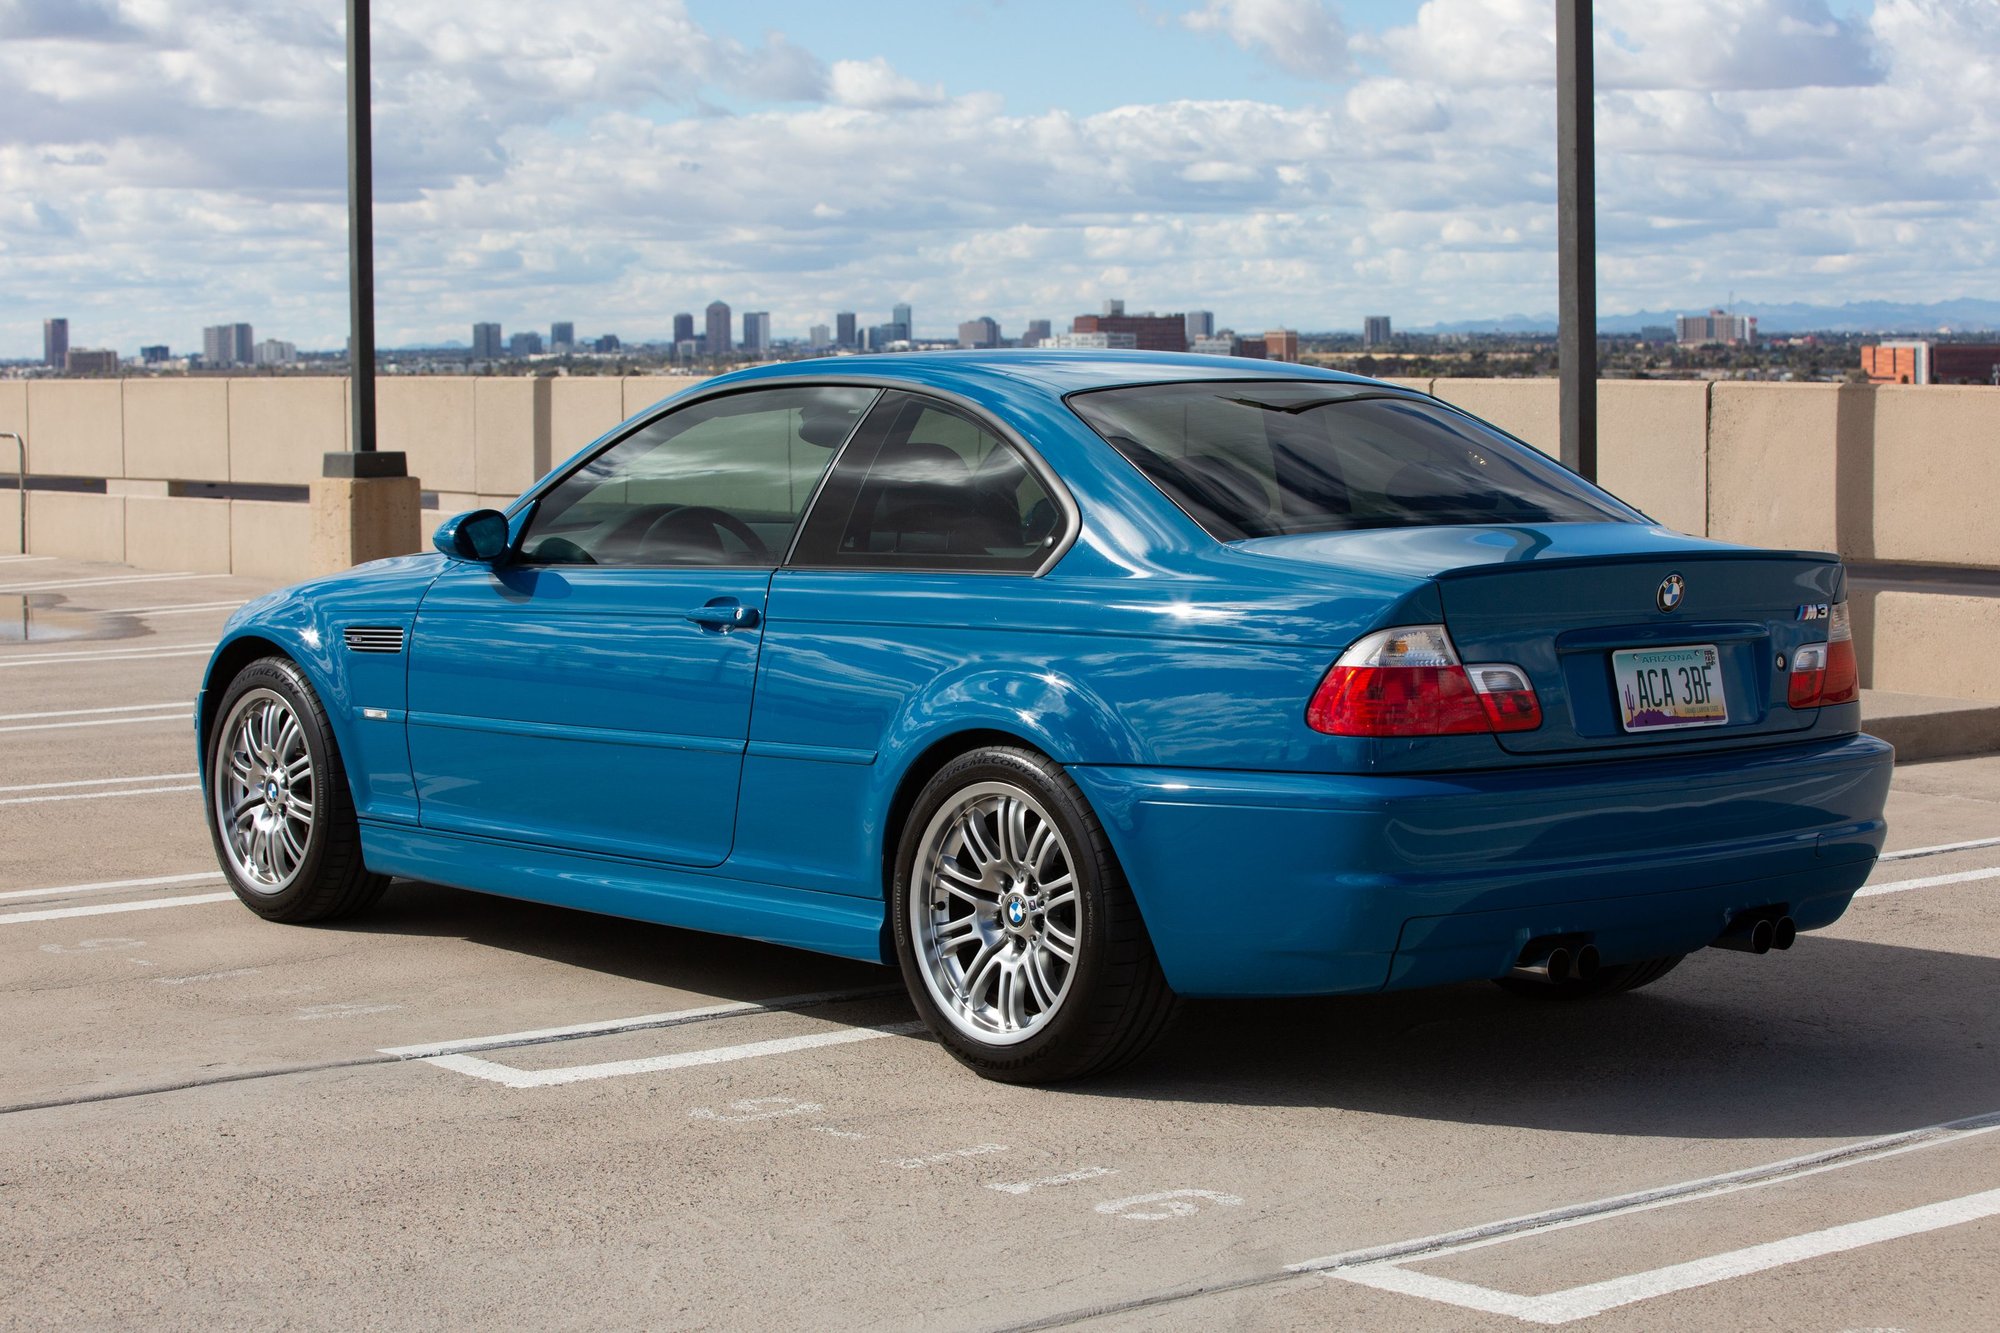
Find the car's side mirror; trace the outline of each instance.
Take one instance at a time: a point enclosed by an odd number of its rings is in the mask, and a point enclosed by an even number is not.
[[[443,522],[434,532],[433,543],[437,550],[453,558],[484,564],[493,564],[507,551],[509,544],[509,526],[504,514],[492,509],[480,509],[459,514]]]

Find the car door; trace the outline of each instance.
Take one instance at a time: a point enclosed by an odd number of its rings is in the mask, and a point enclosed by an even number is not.
[[[493,566],[454,561],[427,593],[415,620],[410,657],[408,736],[423,825],[440,831],[694,866],[717,866],[729,855],[771,571],[784,559],[801,514],[836,450],[878,394],[855,386],[752,389],[697,401],[640,424],[540,492],[509,556]]]

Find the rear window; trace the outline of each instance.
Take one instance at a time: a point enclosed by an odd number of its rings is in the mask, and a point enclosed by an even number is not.
[[[1224,541],[1297,533],[1385,527],[1562,522],[1643,521],[1641,516],[1536,452],[1463,415],[1432,403],[1355,385],[1262,381],[1154,385],[1091,392],[1070,397],[1070,407],[1210,534]]]

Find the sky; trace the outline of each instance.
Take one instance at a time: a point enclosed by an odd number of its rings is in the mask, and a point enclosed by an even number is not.
[[[605,5],[522,0],[376,0],[374,15],[378,340],[386,346],[468,341],[472,321],[656,339],[713,299],[769,313],[781,338],[853,309],[867,325],[909,301],[919,336],[947,336],[961,319],[991,314],[1011,337],[1032,317],[1066,322],[1115,296],[1133,311],[1207,309],[1233,328],[1351,329],[1384,312],[1404,327],[1555,309],[1554,0],[935,0],[925,7],[822,0],[653,0]],[[1605,312],[1769,303],[2000,297],[2000,0],[1596,0],[1600,309]],[[43,317],[67,316],[72,346],[198,348],[203,325],[240,321],[309,349],[345,342],[347,273],[342,0],[0,0],[0,358],[39,356]]]

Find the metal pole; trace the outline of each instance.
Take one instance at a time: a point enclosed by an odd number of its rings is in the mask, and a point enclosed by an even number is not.
[[[26,486],[27,476],[25,439],[14,431],[0,431],[0,439],[12,439],[17,446],[17,469],[19,538],[21,555],[28,554],[27,531],[27,507]]]
[[[347,0],[348,193],[350,218],[350,374],[353,450],[371,454],[376,450],[374,299],[372,204],[372,134],[369,13],[368,0]]]
[[[1586,479],[1595,480],[1597,469],[1597,371],[1592,0],[1557,0],[1557,37],[1559,282],[1560,460]]]

